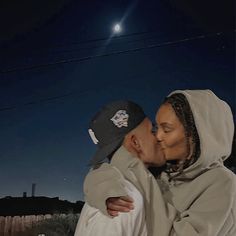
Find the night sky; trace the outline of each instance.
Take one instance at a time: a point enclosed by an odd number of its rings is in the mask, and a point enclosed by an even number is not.
[[[83,200],[82,185],[85,176],[89,169],[88,163],[96,149],[87,132],[89,120],[100,107],[108,102],[118,99],[130,99],[141,105],[147,114],[153,119],[157,108],[168,93],[176,89],[211,89],[220,97],[229,103],[235,116],[236,105],[235,50],[234,0],[222,1],[218,5],[213,1],[206,0],[202,4],[197,1],[176,1],[168,0],[126,1],[96,0],[80,1],[76,0],[34,1],[26,0],[25,1],[1,1],[0,6],[0,147],[0,197],[11,196],[22,196],[24,191],[31,195],[31,184],[36,183],[36,196],[57,197],[71,201]],[[112,33],[112,28],[117,22],[122,24],[122,31],[118,34]]]

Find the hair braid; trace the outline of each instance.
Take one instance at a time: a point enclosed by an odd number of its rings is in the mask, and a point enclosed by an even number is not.
[[[192,164],[197,160],[200,155],[200,141],[197,130],[195,124],[194,118],[189,104],[186,98],[183,94],[177,93],[170,96],[165,99],[163,104],[167,103],[171,105],[175,112],[177,117],[183,125],[185,131],[185,135],[187,139],[187,143],[189,152],[191,155],[190,157],[176,165],[170,164],[168,165],[167,172],[176,172],[182,173],[183,169],[186,168]],[[191,148],[191,143],[192,141],[193,147],[192,153],[190,152]]]

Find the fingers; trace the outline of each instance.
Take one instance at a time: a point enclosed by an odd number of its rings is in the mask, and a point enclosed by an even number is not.
[[[115,217],[119,215],[119,212],[117,211],[115,211],[107,209],[108,214],[113,217]]]
[[[132,198],[127,196],[122,196],[124,197],[112,197],[107,199],[106,201],[107,209],[108,213],[112,216],[117,216],[118,214],[118,212],[128,212],[133,209],[134,209],[133,200]]]
[[[113,198],[108,198],[106,202],[107,207],[108,209],[122,212],[128,212],[133,209],[134,209],[133,202],[134,201],[130,198],[124,197],[111,197]]]
[[[132,203],[134,202],[133,198],[129,196],[121,196],[120,199],[127,202]]]
[[[123,212],[127,212],[134,209],[133,200],[134,199],[123,197],[120,198],[116,201],[112,202],[113,204],[119,206],[122,210],[123,208],[122,212],[125,211]]]

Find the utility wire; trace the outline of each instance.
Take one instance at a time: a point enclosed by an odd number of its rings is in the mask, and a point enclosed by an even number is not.
[[[1,71],[0,73],[8,73],[13,72],[19,70],[29,70],[33,69],[46,67],[60,64],[76,62],[80,62],[96,58],[103,57],[131,52],[140,51],[146,49],[168,46],[176,45],[177,44],[195,40],[207,38],[215,36],[219,36],[223,34],[222,32],[217,32],[219,33],[205,35],[201,35],[194,37],[187,38],[179,40],[166,42],[158,44],[146,45],[148,46],[121,51],[98,55],[81,58],[73,58],[68,60],[64,60],[53,63],[37,65],[34,65],[30,67],[14,68],[10,70],[6,71]],[[41,99],[37,101],[28,102],[21,105],[18,105],[8,106],[0,108],[0,112],[3,111],[13,110],[20,106],[25,106],[34,105],[42,103],[45,103],[49,101],[52,101],[71,96],[72,96],[77,92],[69,92],[71,93],[62,94],[62,95],[45,98]],[[85,90],[81,93],[86,92]]]
[[[169,41],[161,43],[153,44],[142,47],[141,47],[130,49],[119,51],[110,52],[110,53],[101,54],[90,56],[79,58],[75,58],[59,60],[58,61],[44,64],[38,64],[34,65],[17,67],[4,70],[0,70],[0,74],[12,73],[13,72],[20,71],[24,71],[37,69],[49,67],[62,64],[75,63],[79,63],[90,60],[105,57],[116,55],[124,54],[134,52],[141,51],[147,49],[157,48],[160,47],[171,46],[183,43],[202,39],[219,36],[223,34],[223,32],[217,32],[217,33],[202,35],[187,38],[173,41]]]
[[[92,49],[98,49],[107,48],[108,46],[108,45],[98,45],[100,46],[84,47],[69,49],[67,49],[63,50],[63,49],[59,51],[52,51],[49,53],[54,53],[56,54],[63,53],[78,52],[83,50]],[[113,43],[109,45],[110,46],[116,46],[122,44],[122,46],[125,42],[125,44],[137,42],[143,41],[152,40],[156,39],[156,37],[150,36],[148,37],[136,39],[131,39],[127,41],[127,39],[124,43],[124,41],[112,42]],[[44,53],[46,53],[41,50],[41,51],[38,52],[38,54],[33,53],[35,54],[32,55],[36,55]]]
[[[89,92],[93,92],[96,91],[97,93],[98,89],[96,88],[88,88],[90,89],[82,90],[76,90],[72,92],[70,92],[56,96],[49,97],[41,99],[36,100],[38,101],[33,101],[21,104],[17,104],[9,106],[5,106],[1,108],[0,107],[0,112],[3,111],[1,112],[12,110],[26,106],[30,106],[34,105],[43,104],[50,102],[54,102],[56,100],[65,99],[63,98],[74,96],[81,96]],[[106,89],[112,88],[114,86],[112,85],[106,85]],[[147,75],[146,73],[143,74]],[[156,70],[155,68],[154,72]],[[140,77],[140,74],[139,75]]]
[[[86,44],[100,42],[105,42],[109,39],[107,38],[108,37],[104,38],[91,39],[83,41],[75,42],[71,42],[64,44],[59,44],[53,45],[50,47],[46,47],[49,48],[60,48],[66,46],[66,47],[71,46]],[[114,41],[122,39],[129,38],[135,36],[139,36],[148,34],[153,33],[158,33],[158,31],[145,31],[141,32],[137,32],[129,34],[117,36],[113,36],[112,39],[112,41]]]
[[[16,109],[21,106],[27,106],[36,105],[42,103],[46,103],[50,101],[58,100],[62,98],[69,97],[75,95],[75,92],[72,92],[64,94],[57,96],[56,96],[40,99],[37,101],[33,101],[29,102],[19,105],[8,106],[0,108],[0,112],[3,111],[7,111]],[[90,91],[90,90],[86,91],[80,91],[80,94]]]
[[[89,39],[88,40],[72,42],[62,43],[50,45],[44,48],[45,49],[51,49],[67,47],[71,46],[82,45],[93,43],[102,42],[104,41],[105,42],[107,41],[109,37],[107,37],[103,38]],[[112,39],[112,41],[116,41],[122,39],[129,38],[135,36],[139,36],[148,34],[153,33],[158,33],[158,31],[145,31],[141,32],[136,32],[134,33],[117,36],[113,36]],[[35,49],[37,50],[33,50],[33,52],[41,51],[41,49]],[[15,52],[15,49],[14,50]]]

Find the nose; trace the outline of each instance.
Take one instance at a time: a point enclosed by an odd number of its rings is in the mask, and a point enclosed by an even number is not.
[[[161,130],[159,129],[157,129],[156,134],[156,138],[158,142],[161,142],[162,141],[162,137]]]

